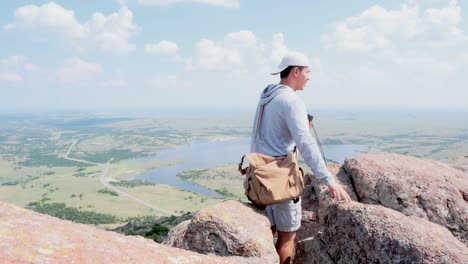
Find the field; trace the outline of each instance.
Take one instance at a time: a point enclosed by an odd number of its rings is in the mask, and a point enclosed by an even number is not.
[[[396,111],[352,111],[348,112],[342,111],[332,111],[318,112],[314,122],[324,145],[345,144],[355,144],[369,146],[368,152],[389,152],[425,158],[450,161],[468,154],[468,112],[452,111],[394,110]]]
[[[50,204],[63,203],[68,207],[86,211],[97,212],[115,216],[123,221],[127,218],[148,215],[159,217],[167,214],[150,208],[127,197],[120,195],[114,195],[103,187],[99,177],[103,172],[100,166],[72,161],[64,159],[65,153],[74,140],[79,140],[68,157],[103,164],[109,161],[107,179],[111,181],[118,181],[127,179],[151,169],[178,163],[180,160],[166,161],[149,160],[140,162],[126,162],[125,159],[149,156],[157,156],[159,150],[175,147],[200,137],[212,139],[224,139],[238,133],[241,128],[229,128],[229,125],[223,126],[220,120],[193,119],[181,117],[174,122],[172,117],[158,119],[150,118],[133,119],[117,117],[102,117],[88,118],[80,116],[50,117],[40,117],[32,116],[28,121],[11,119],[0,124],[0,182],[0,200],[25,207],[33,203]],[[193,212],[221,200],[165,185],[156,185],[152,184],[132,187],[119,186],[115,187],[154,206],[178,215],[187,212]]]
[[[0,200],[24,206],[31,202],[38,201],[45,198],[47,203],[62,202],[68,206],[90,211],[101,212],[123,218],[147,215],[151,215],[160,216],[165,215],[137,203],[124,197],[114,196],[104,193],[98,193],[102,188],[96,179],[90,178],[63,176],[57,176],[47,179],[40,179],[32,181],[24,186],[0,186]],[[139,198],[149,202],[156,206],[173,211],[175,215],[189,211],[195,211],[208,205],[219,201],[218,199],[214,199],[202,196],[198,194],[184,191],[165,185],[156,185],[154,186],[141,186],[129,188],[125,188],[131,194],[138,196]]]
[[[229,164],[224,166],[204,169],[196,169],[185,171],[179,174],[178,177],[204,186],[228,198],[242,200],[246,201],[244,193],[243,182],[244,177],[239,174],[237,164]]]

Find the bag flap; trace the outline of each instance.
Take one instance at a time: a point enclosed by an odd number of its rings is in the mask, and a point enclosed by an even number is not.
[[[246,158],[249,160],[250,164],[256,167],[259,166],[264,165],[268,163],[272,162],[277,159],[274,157],[258,153],[250,153],[246,155]]]

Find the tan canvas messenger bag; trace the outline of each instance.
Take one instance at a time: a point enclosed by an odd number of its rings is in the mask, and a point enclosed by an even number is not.
[[[268,205],[288,200],[293,200],[298,198],[302,194],[304,186],[304,173],[302,169],[298,164],[297,159],[297,152],[294,151],[285,156],[277,157],[273,157],[257,153],[251,153],[242,157],[239,169],[242,175],[245,175],[244,184],[245,194],[250,201],[257,205]],[[250,164],[245,168],[241,168],[245,157],[246,157]]]
[[[298,164],[296,146],[293,151],[288,153],[286,156],[274,157],[258,153],[250,153],[242,157],[238,169],[241,174],[245,176],[244,183],[245,195],[253,204],[262,206],[277,203],[288,200],[298,200],[304,189],[304,173],[302,169]],[[254,150],[257,137],[260,132],[260,125],[264,108],[263,104],[260,109],[257,124],[257,129],[254,141]],[[246,168],[242,168],[245,157],[250,162]]]

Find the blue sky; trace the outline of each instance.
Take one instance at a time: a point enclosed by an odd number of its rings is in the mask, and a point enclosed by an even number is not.
[[[179,0],[119,0],[115,1],[25,1],[3,1],[0,10],[0,109],[17,110],[164,108],[254,108],[261,90],[269,83],[278,82],[279,77],[268,74],[278,63],[282,55],[289,51],[298,51],[307,55],[311,63],[311,79],[305,91],[299,92],[309,108],[343,108],[388,107],[437,109],[444,108],[468,108],[468,44],[467,1],[444,0],[408,1],[305,1]]]

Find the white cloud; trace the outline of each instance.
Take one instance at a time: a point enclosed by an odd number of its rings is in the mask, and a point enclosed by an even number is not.
[[[0,81],[11,82],[21,81],[24,79],[18,73],[14,72],[0,72]]]
[[[21,29],[29,29],[46,28],[60,34],[64,34],[73,37],[83,37],[85,34],[85,29],[76,19],[73,11],[65,9],[59,5],[53,2],[50,2],[41,6],[29,5],[17,8],[14,15],[14,22],[5,26],[6,30]]]
[[[206,39],[201,39],[196,45],[196,54],[194,57],[190,57],[186,62],[187,69],[206,69],[225,68],[237,64],[241,64],[242,60],[239,50],[234,48],[230,49],[225,47],[221,45],[217,45],[214,41]]]
[[[274,34],[271,40],[265,42],[258,39],[252,31],[246,30],[242,30],[237,32],[227,32],[221,41],[217,41],[206,39],[202,39],[195,45],[195,49],[193,55],[188,57],[185,63],[188,70],[209,70],[218,69],[229,70],[228,77],[243,78],[252,73],[264,75],[275,69],[278,63],[287,52],[293,52],[295,51],[287,47],[284,35],[280,32]],[[318,64],[317,67],[322,67]]]
[[[102,50],[112,53],[119,54],[125,54],[135,50],[137,46],[128,42],[129,38],[136,33],[140,29],[137,25],[133,23],[133,13],[124,5],[117,13],[113,13],[107,16],[101,13],[95,13],[89,21],[85,24],[90,35],[98,44]]]
[[[280,32],[273,35],[273,39],[271,47],[271,59],[279,62],[285,54],[289,52],[289,50],[286,46],[283,33]]]
[[[163,40],[156,44],[145,44],[145,50],[147,53],[162,54],[174,55],[178,53],[178,48],[177,43],[165,40]]]
[[[420,12],[420,8],[417,4],[410,6],[403,4],[399,10],[387,10],[378,5],[369,8],[357,16],[350,17],[333,25],[333,32],[322,35],[322,40],[327,47],[335,48],[339,50],[348,51],[357,51],[366,52],[378,49],[391,47],[409,41],[421,41],[425,44],[451,45],[454,42],[468,39],[458,26],[461,20],[460,8],[455,0],[452,0],[448,7],[439,9],[432,8],[427,10],[423,13]]]
[[[127,81],[119,79],[115,79],[117,80],[107,80],[101,83],[101,86],[106,87],[111,87],[116,88],[127,87],[128,85]]]
[[[68,10],[53,2],[50,2],[41,6],[31,5],[27,5],[16,9],[13,22],[4,26],[5,30],[22,30],[35,32],[42,35],[51,33],[71,41],[72,46],[77,46],[80,50],[82,45],[86,46],[89,42],[99,47],[104,51],[117,54],[126,54],[136,49],[136,45],[129,43],[129,38],[136,33],[139,29],[137,25],[133,23],[133,13],[125,6],[121,7],[118,12],[113,13],[107,16],[97,11],[87,22],[81,23],[75,17],[74,11]]]
[[[0,65],[1,65],[6,68],[11,69],[19,70],[23,70],[23,69],[29,72],[34,72],[39,70],[39,67],[30,62],[29,62],[27,58],[21,55],[13,55],[1,60],[0,61]]]
[[[378,48],[384,48],[390,45],[390,39],[397,35],[407,39],[412,37],[422,30],[422,23],[419,17],[419,9],[417,6],[413,7],[409,7],[406,5],[402,5],[400,10],[396,11],[388,11],[376,4],[362,13],[358,16],[347,18],[345,21],[336,23],[333,27],[333,33],[322,35],[322,41],[324,41],[326,46],[335,48],[339,50],[358,51],[369,51]]]
[[[227,34],[224,38],[224,42],[227,46],[232,47],[256,47],[257,43],[257,39],[253,32],[251,31],[246,30],[242,30],[238,32],[231,32]]]
[[[423,8],[419,0],[394,10],[385,9],[379,6],[374,6],[366,10],[357,16],[350,17],[333,25],[333,31],[321,37],[326,46],[340,51],[361,52],[359,60],[352,54],[341,54],[344,64],[342,69],[335,73],[332,68],[328,68],[323,75],[318,77],[324,87],[331,87],[329,98],[338,92],[343,93],[343,98],[353,98],[356,104],[373,104],[411,106],[420,105],[424,106],[437,105],[460,105],[464,83],[466,83],[466,66],[463,62],[462,55],[468,45],[468,39],[461,29],[461,12],[456,0],[436,3],[446,5],[439,8]],[[343,84],[354,88],[353,93],[342,91]],[[363,98],[357,98],[357,93]],[[413,98],[418,98],[417,103]]]
[[[230,32],[225,35],[222,41],[217,42],[207,39],[201,39],[195,46],[195,55],[186,59],[186,67],[189,69],[232,69],[233,66],[243,66],[242,52],[246,50],[254,50],[258,49],[258,41],[254,33],[248,30],[243,30],[236,32]]]
[[[93,63],[87,62],[79,58],[72,58],[65,60],[63,66],[59,68],[56,72],[57,77],[60,81],[68,83],[72,83],[91,79],[102,72],[102,68],[100,64]]]
[[[423,18],[426,23],[427,31],[424,36],[424,40],[430,41],[431,44],[438,45],[444,45],[452,41],[468,41],[468,36],[464,34],[462,30],[458,26],[462,20],[461,13],[461,9],[458,5],[456,0],[451,0],[449,6],[444,8],[438,9],[433,8],[427,9],[424,13],[424,18]]]
[[[138,3],[144,5],[167,5],[185,3],[196,3],[210,5],[227,8],[238,8],[240,7],[239,0],[138,0]]]

